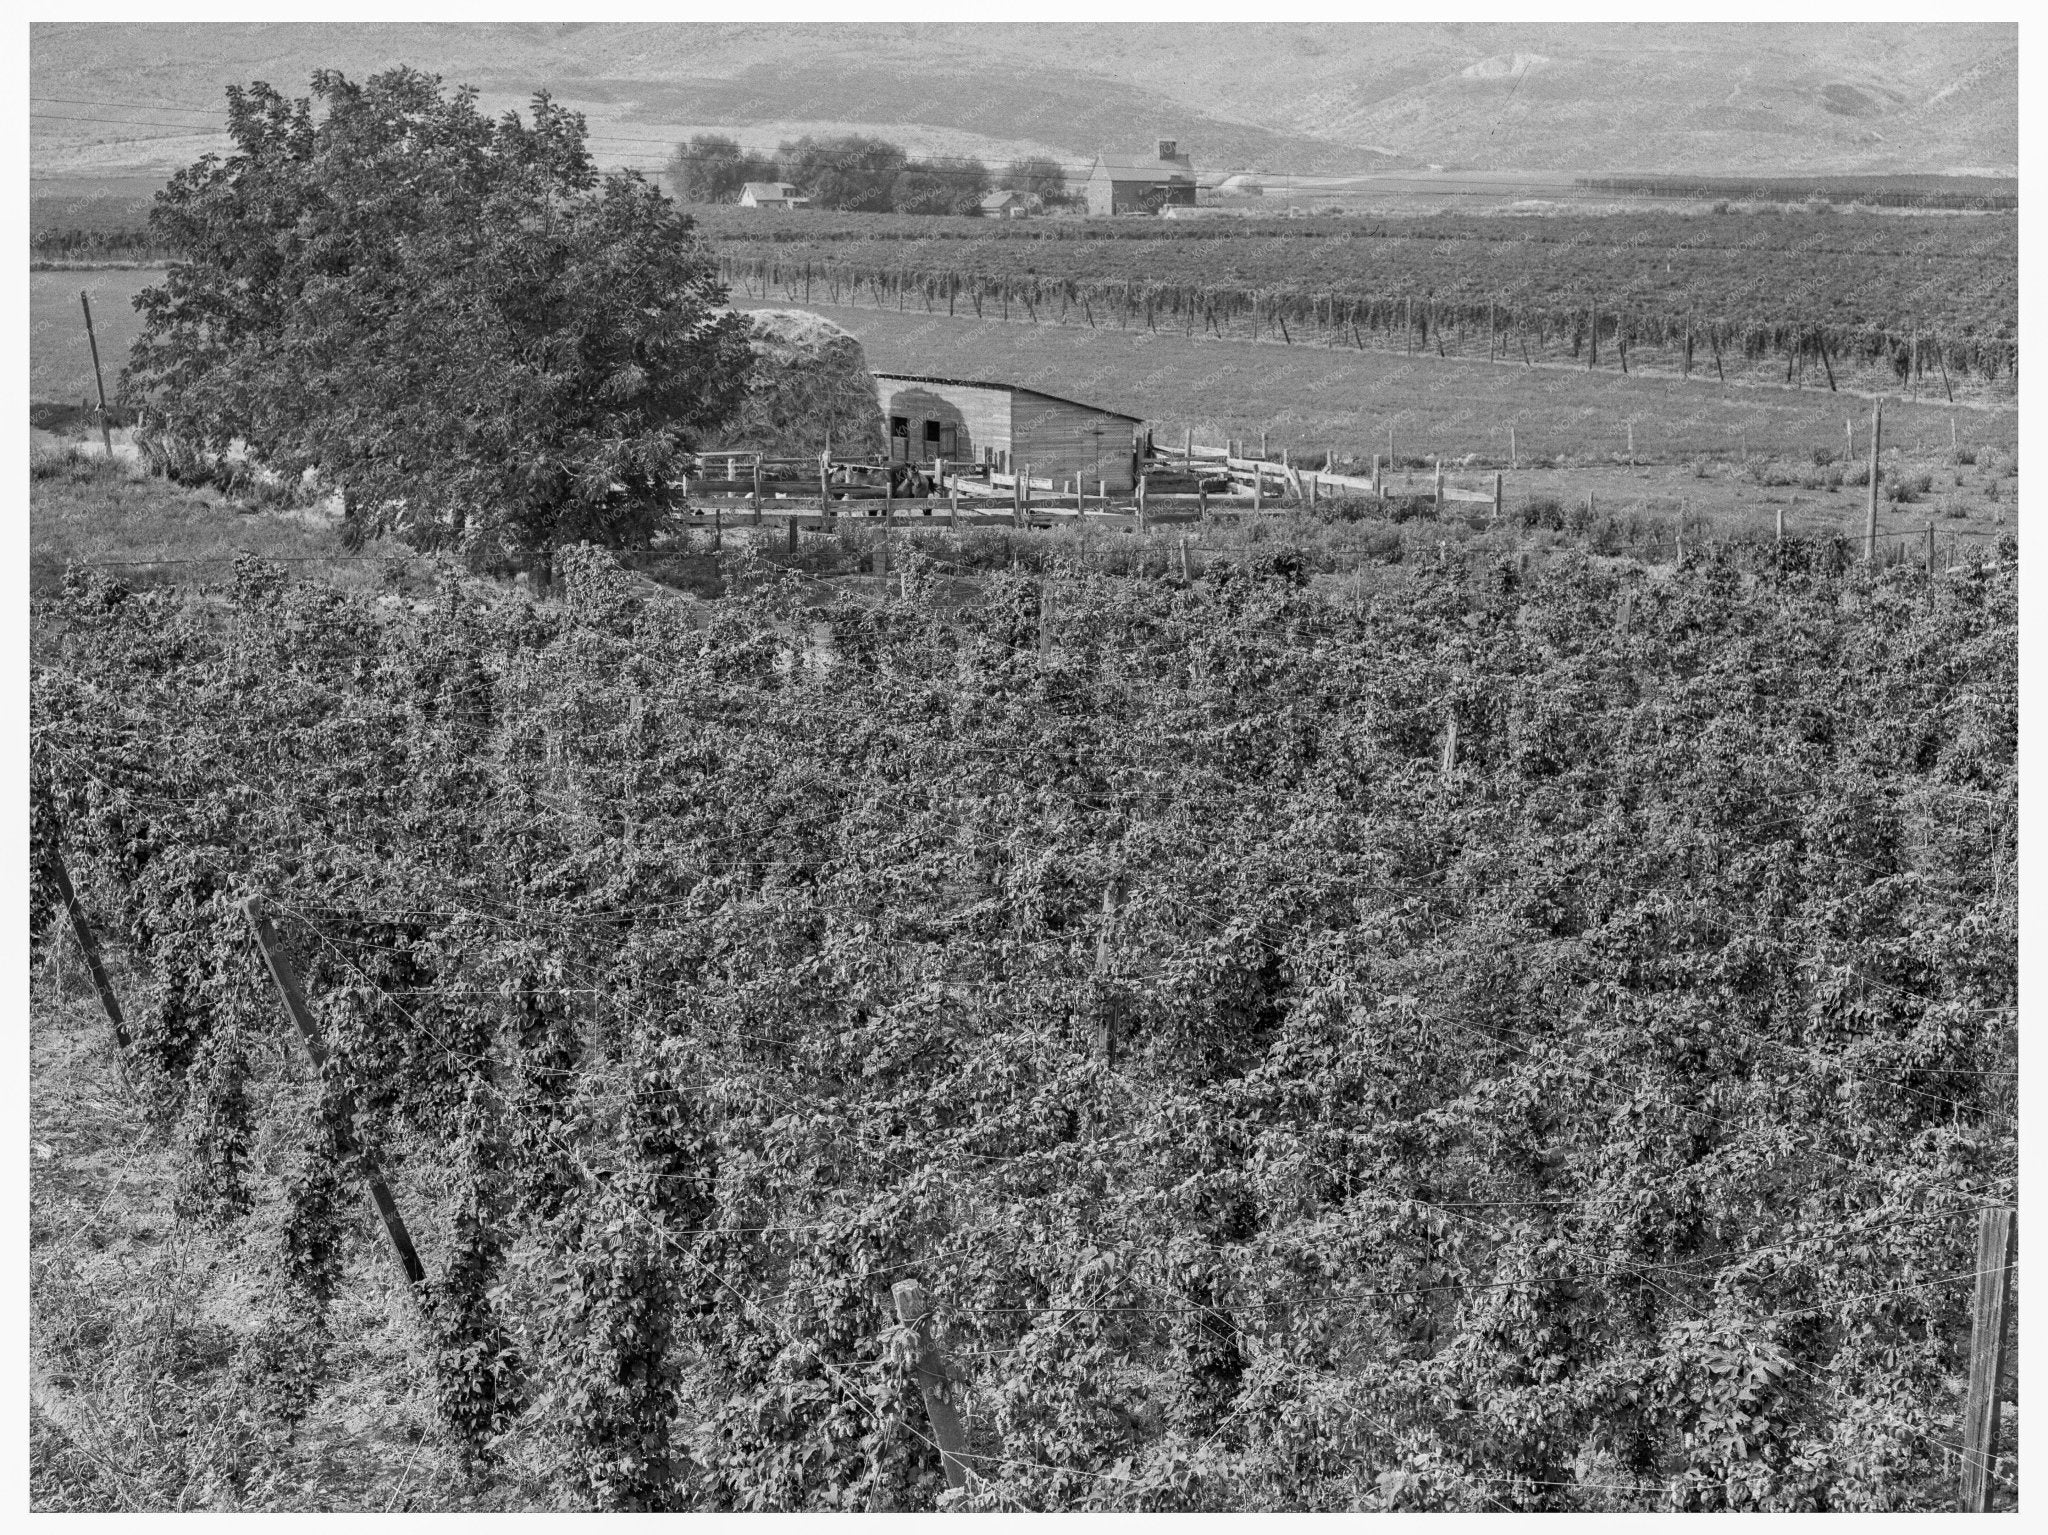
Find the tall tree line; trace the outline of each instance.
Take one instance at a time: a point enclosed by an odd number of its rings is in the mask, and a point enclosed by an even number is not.
[[[700,134],[677,146],[665,168],[676,198],[689,203],[736,203],[749,182],[787,182],[819,208],[857,211],[973,215],[991,189],[1016,190],[1043,208],[1067,207],[1080,199],[1068,191],[1062,167],[1046,156],[1022,157],[993,174],[981,160],[966,156],[911,157],[902,147],[878,137],[857,134],[821,137],[808,135],[780,143],[773,156],[748,152],[730,135]]]

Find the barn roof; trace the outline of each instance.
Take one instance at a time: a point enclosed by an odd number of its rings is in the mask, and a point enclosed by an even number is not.
[[[1011,202],[1023,201],[1023,194],[1012,190],[998,190],[989,192],[981,198],[980,206],[984,208],[999,208]]]
[[[1165,162],[1153,156],[1104,154],[1097,157],[1095,168],[1104,171],[1111,181],[1165,183],[1182,180],[1193,180],[1192,162],[1184,155]]]
[[[1005,382],[974,380],[950,377],[874,371],[871,375],[879,381],[884,380],[988,389],[1014,393],[1027,393],[1140,424],[1145,418],[1128,413],[1097,406],[1028,386]]]
[[[794,195],[795,189],[793,184],[777,182],[749,182],[744,184],[742,195],[751,195],[758,199],[763,197],[779,199],[788,199]]]

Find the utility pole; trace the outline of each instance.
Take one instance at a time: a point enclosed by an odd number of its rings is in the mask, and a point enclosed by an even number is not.
[[[105,452],[110,461],[112,456],[110,429],[104,383],[91,313],[88,292],[81,290],[80,296],[95,375],[98,398],[99,417]]]

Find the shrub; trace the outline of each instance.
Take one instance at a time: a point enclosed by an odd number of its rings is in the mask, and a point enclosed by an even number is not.
[[[1524,530],[1543,529],[1553,531],[1563,531],[1566,525],[1566,515],[1560,499],[1552,494],[1527,498],[1523,501],[1519,514],[1520,525]]]
[[[215,463],[240,438],[251,460],[293,480],[310,467],[343,498],[351,541],[392,530],[422,549],[459,544],[476,556],[525,563],[564,543],[644,541],[667,513],[679,461],[739,405],[749,362],[744,318],[718,312],[727,297],[709,256],[674,203],[632,171],[600,178],[589,161],[582,118],[536,96],[530,123],[481,117],[468,90],[445,97],[437,80],[401,67],[356,86],[330,70],[312,78],[325,117],[263,85],[228,91],[233,156],[207,156],[176,175],[151,210],[151,232],[185,258],[136,300],[145,322],[123,380],[152,425],[169,424],[201,460]]]

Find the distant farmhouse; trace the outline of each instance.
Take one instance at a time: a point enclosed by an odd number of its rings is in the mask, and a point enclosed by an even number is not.
[[[988,193],[980,200],[979,209],[981,216],[993,218],[1014,218],[1028,216],[1030,211],[1029,200],[1024,194],[1014,191],[1000,190]]]
[[[1176,140],[1159,139],[1157,157],[1098,155],[1085,188],[1090,215],[1156,213],[1166,206],[1193,206],[1196,201],[1196,179],[1189,156],[1179,152]]]
[[[744,184],[739,203],[746,207],[790,209],[806,205],[810,199],[798,196],[794,185],[781,182],[749,182]]]
[[[1033,478],[1060,481],[1080,475],[1092,495],[1099,480],[1110,493],[1130,493],[1135,487],[1141,418],[1011,384],[877,372],[875,376],[881,410],[888,427],[890,462],[928,465],[940,459],[956,465],[987,464],[1004,473],[1020,473],[1027,464]]]

